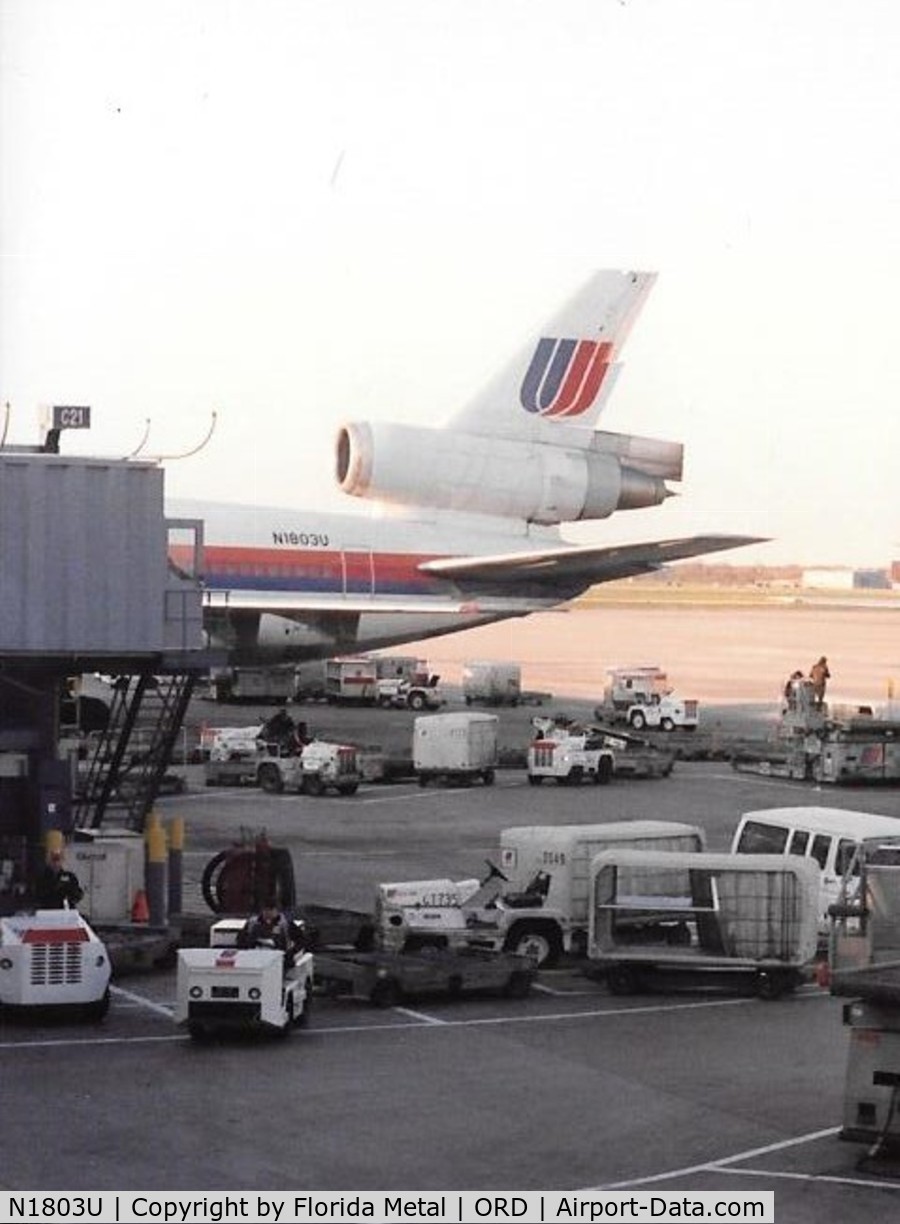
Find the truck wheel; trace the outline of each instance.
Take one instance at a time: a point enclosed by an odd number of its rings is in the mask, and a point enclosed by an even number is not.
[[[385,1009],[396,1006],[400,999],[400,990],[397,982],[391,978],[384,978],[377,981],[370,994],[370,1001],[376,1008]]]
[[[308,1023],[312,1002],[311,992],[309,986],[307,985],[300,1010],[295,1014],[294,1021],[295,1028],[304,1028]]]
[[[488,769],[482,774],[484,786],[493,786],[495,782],[495,773],[493,769]]]
[[[675,730],[675,725],[673,721],[670,717],[663,717],[660,724],[663,731],[667,732],[671,732]]]
[[[108,1012],[110,1005],[110,991],[108,986],[101,998],[85,1006],[85,1015],[88,1020],[95,1022],[102,1022],[105,1018]]]
[[[354,782],[352,783],[345,783],[338,786],[338,792],[344,796],[351,796],[357,793],[359,782]]]
[[[380,698],[378,703],[381,708],[386,709],[390,709],[393,703],[390,697],[385,696]]]
[[[408,695],[407,703],[410,708],[415,711],[419,711],[423,709],[425,705],[425,698],[423,694],[419,692],[413,692]]]
[[[777,971],[760,970],[757,974],[756,981],[756,992],[760,999],[771,1001],[780,998],[789,988],[788,976]]]
[[[188,1033],[192,1040],[199,1042],[204,1042],[209,1040],[210,1036],[210,1032],[206,1025],[198,1021],[190,1021],[188,1024]]]
[[[530,785],[535,786],[541,785],[543,782],[543,775],[528,774],[528,781]]]
[[[630,716],[629,721],[632,728],[637,731],[643,730],[646,726],[646,718],[641,711],[634,711]]]
[[[507,937],[504,946],[505,951],[528,957],[540,968],[550,968],[557,962],[562,950],[562,941],[558,930],[550,923],[533,923],[521,922],[514,924]]]
[[[257,778],[260,787],[265,793],[275,794],[279,794],[283,792],[284,786],[281,774],[277,766],[270,764],[264,764],[259,767]]]
[[[606,785],[610,783],[613,775],[613,763],[609,757],[602,757],[598,762],[597,770],[594,775],[594,783],[600,785]]]
[[[313,796],[321,796],[325,790],[325,785],[319,774],[307,774],[303,780],[303,792],[308,795]]]
[[[568,780],[569,784],[573,786],[580,786],[584,779],[583,767],[579,766],[574,766],[570,772]]]

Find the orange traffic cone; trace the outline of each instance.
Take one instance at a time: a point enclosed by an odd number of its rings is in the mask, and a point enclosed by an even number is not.
[[[815,980],[817,985],[822,988],[826,989],[830,988],[831,982],[831,978],[830,965],[828,960],[820,960],[816,962],[815,971]]]
[[[132,907],[131,916],[132,923],[149,923],[149,907],[146,893],[142,888],[136,891]]]

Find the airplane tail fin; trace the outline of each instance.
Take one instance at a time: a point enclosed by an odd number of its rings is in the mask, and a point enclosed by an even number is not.
[[[609,270],[598,271],[488,385],[448,423],[453,427],[477,434],[510,437],[533,437],[551,427],[555,430],[573,426],[583,431],[593,429],[613,387],[620,368],[618,358],[628,334],[656,278],[654,273]]]

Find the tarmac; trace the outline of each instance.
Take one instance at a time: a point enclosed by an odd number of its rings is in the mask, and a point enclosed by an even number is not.
[[[172,1022],[176,973],[170,967],[118,978],[104,1024],[4,1022],[1,1029],[5,1118],[0,1187],[10,1190],[268,1190],[301,1191],[580,1190],[604,1187],[736,1192],[774,1190],[778,1224],[836,1219],[849,1224],[900,1214],[900,1176],[895,1165],[866,1163],[864,1147],[839,1140],[847,1046],[841,1000],[811,982],[774,1003],[720,988],[614,997],[572,963],[542,973],[528,998],[510,1001],[492,995],[414,999],[384,1012],[357,1001],[316,997],[309,1026],[284,1042],[233,1040],[196,1046]],[[725,849],[743,811],[806,803],[900,815],[897,788],[847,791],[735,773],[725,759],[679,760],[668,778],[616,781],[606,787],[528,787],[523,770],[501,770],[495,787],[419,788],[409,783],[363,784],[355,797],[310,797],[204,787],[197,766],[187,768],[187,792],[158,802],[162,821],[179,814],[186,821],[186,910],[202,915],[197,883],[210,856],[248,833],[261,832],[292,853],[301,903],[369,910],[378,881],[477,875],[498,847],[500,830],[514,824],[595,822],[651,817],[702,824],[711,850]],[[411,733],[411,713],[313,708],[302,713],[322,736],[401,745]],[[773,708],[707,711],[743,733],[766,735]],[[503,735],[520,744],[534,710],[502,711]],[[222,722],[222,710],[195,704],[193,720]],[[254,721],[258,710],[228,710],[228,723]],[[569,701],[565,711],[576,717],[589,707]]]

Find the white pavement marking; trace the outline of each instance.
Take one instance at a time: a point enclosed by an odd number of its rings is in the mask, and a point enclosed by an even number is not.
[[[168,1019],[172,1018],[174,1009],[173,1007],[160,1004],[118,986],[111,986],[110,990],[113,995],[127,1000],[133,1004],[144,1008],[156,1014],[163,1015]]]
[[[420,1012],[400,1006],[391,1009],[401,1014],[428,1025],[446,1025],[448,1021]]]
[[[768,1179],[794,1180],[845,1185],[855,1187],[861,1187],[900,1191],[900,1181],[893,1181],[889,1178],[872,1179],[859,1177],[824,1174],[811,1174],[776,1170],[723,1167],[717,1170],[730,1176],[762,1177]]]
[[[562,990],[554,988],[538,982],[534,982],[531,986],[532,993],[539,993],[554,997],[563,998],[592,997],[596,997],[596,991],[592,990]]]
[[[308,1036],[325,1037],[368,1032],[427,1030],[542,1023],[716,1009],[757,1004],[754,996],[671,1004],[651,1004],[629,1007],[613,1007],[522,1016],[500,1016],[464,1019],[445,1019],[402,1007],[396,1007],[391,1011],[409,1018],[406,1022],[369,1023],[340,1025],[319,1028],[314,1025],[307,1031]],[[38,1047],[79,1046],[151,1042],[180,1041],[184,1039],[182,1034],[160,1037],[112,1037],[6,1042],[0,1042],[0,1050],[28,1049]],[[118,987],[110,988],[137,1006],[141,1006],[171,1021],[173,1008],[147,999]],[[831,998],[826,992],[810,990],[805,999]],[[661,1174],[662,1178],[679,1174]]]
[[[789,1148],[811,1143],[823,1138],[832,1137],[840,1132],[840,1127],[832,1127],[768,1145],[748,1150],[715,1160],[625,1181],[607,1184],[590,1188],[596,1190],[609,1190],[626,1189],[694,1175],[703,1172],[730,1171],[725,1167],[745,1160],[782,1151]]]
[[[82,1047],[177,1042],[185,1041],[185,1034],[178,1034],[162,1036],[112,1037],[73,1039],[58,1039],[0,1043],[0,1050],[16,1050],[55,1047]]]

